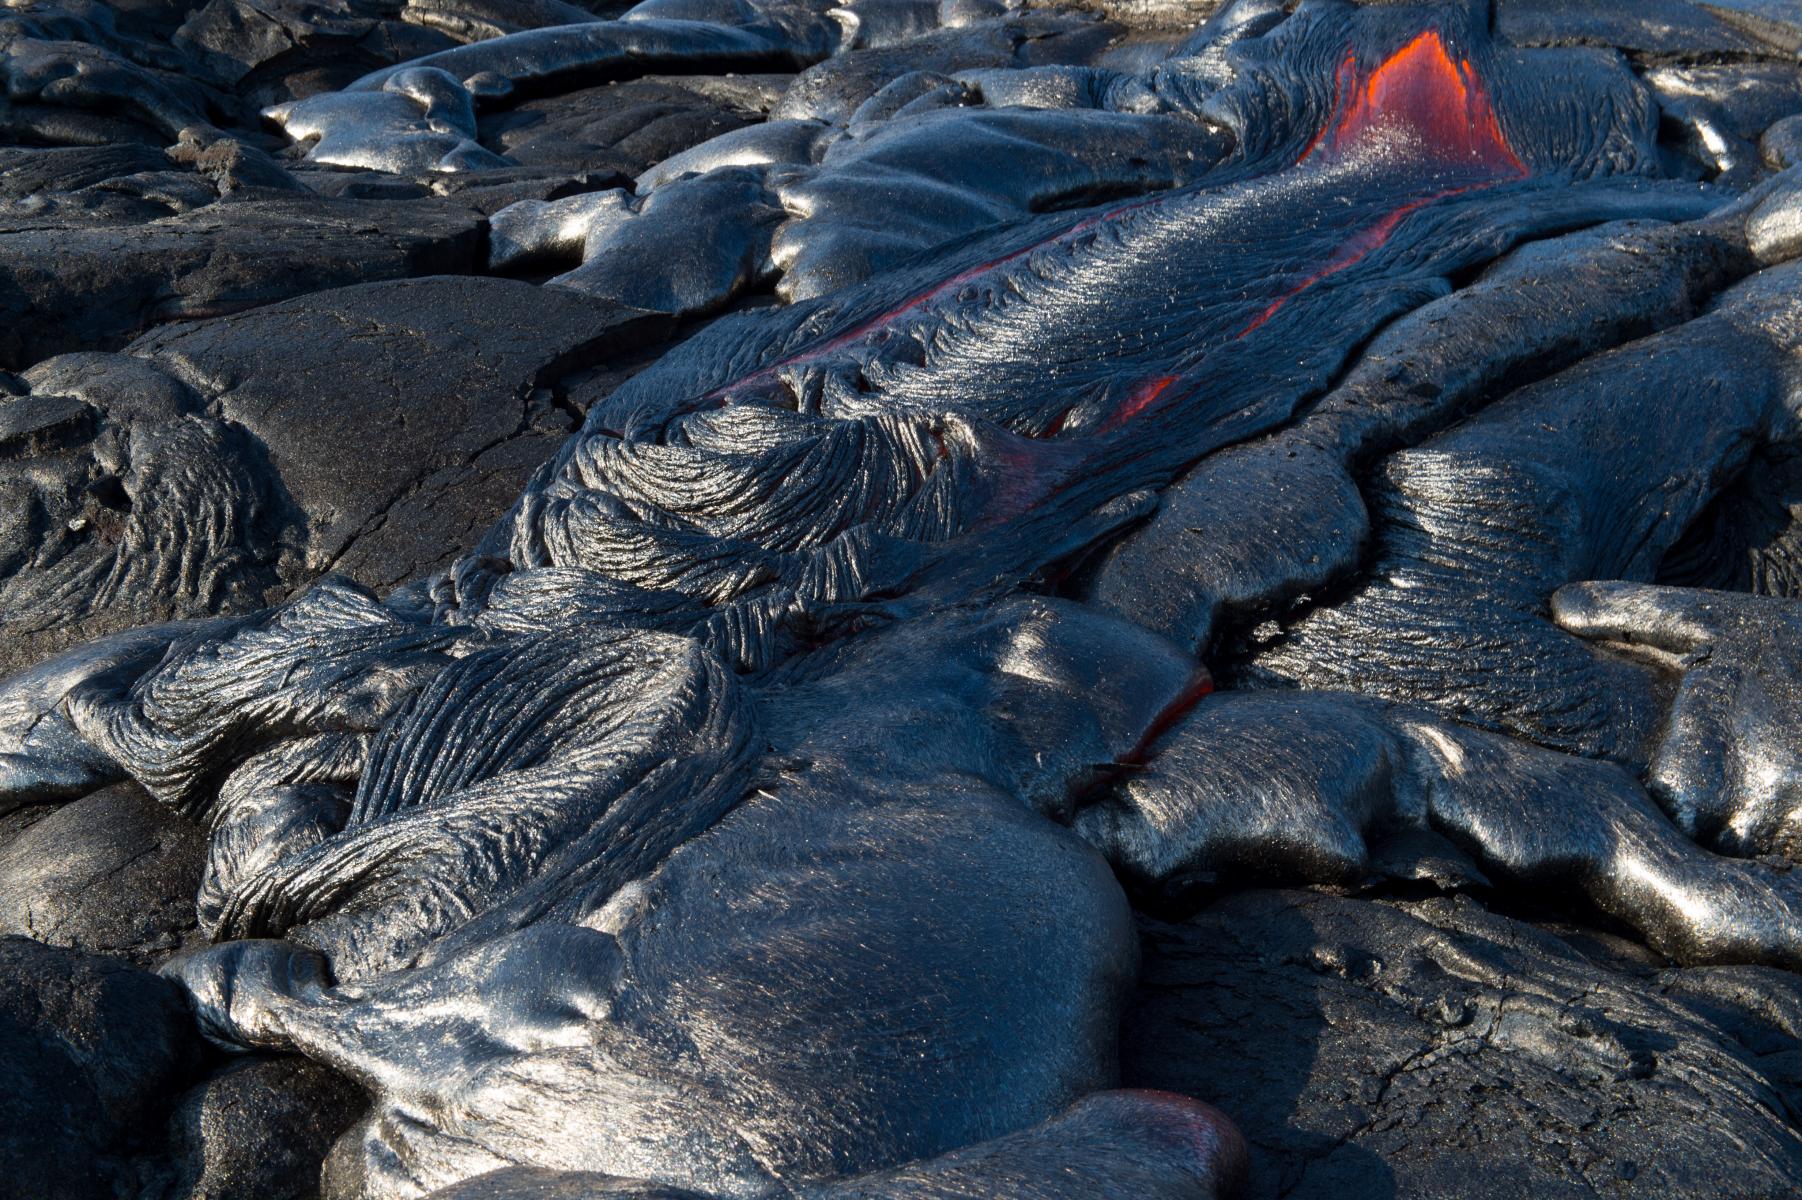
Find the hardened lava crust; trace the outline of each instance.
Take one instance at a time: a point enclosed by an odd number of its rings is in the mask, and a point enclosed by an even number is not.
[[[1297,1200],[1791,1197],[1802,1193],[1802,213],[1802,7],[1787,0],[1071,0],[204,0],[0,0],[0,1195],[52,1200]]]

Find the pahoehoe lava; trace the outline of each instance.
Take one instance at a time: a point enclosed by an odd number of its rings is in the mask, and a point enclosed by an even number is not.
[[[1781,1196],[1802,1186],[1802,18],[1789,3],[1265,0],[850,0],[206,0],[9,0],[0,31],[0,934],[2,1184],[25,1196],[903,1200],[1393,1196]]]

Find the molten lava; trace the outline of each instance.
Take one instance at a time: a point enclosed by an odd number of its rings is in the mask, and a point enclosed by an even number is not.
[[[1451,164],[1475,166],[1488,178],[1407,201],[1373,224],[1353,234],[1329,262],[1270,304],[1239,333],[1241,338],[1266,324],[1291,298],[1323,279],[1351,266],[1384,244],[1404,217],[1432,201],[1504,179],[1524,177],[1529,170],[1507,142],[1486,88],[1467,58],[1454,62],[1437,30],[1427,29],[1387,58],[1362,80],[1356,54],[1349,50],[1338,71],[1335,113],[1300,156],[1299,165],[1332,163],[1375,135],[1396,130],[1410,131],[1427,154]]]
[[[1487,89],[1466,58],[1454,62],[1437,30],[1425,30],[1361,79],[1357,56],[1349,50],[1338,71],[1336,113],[1302,155],[1304,161],[1315,155],[1330,162],[1378,131],[1394,129],[1412,130],[1428,152],[1454,162],[1478,164],[1500,175],[1526,175],[1527,169],[1506,140]]]
[[[1506,139],[1487,88],[1467,57],[1454,60],[1438,30],[1427,28],[1366,73],[1354,48],[1348,50],[1337,71],[1334,112],[1296,161],[1303,170],[1336,162],[1375,137],[1394,132],[1409,134],[1426,165],[1441,164],[1457,168],[1470,182],[1439,186],[1424,195],[1400,196],[1394,209],[1352,232],[1331,256],[1303,280],[1274,299],[1236,335],[1242,339],[1268,322],[1296,295],[1355,264],[1380,248],[1407,215],[1436,200],[1529,172]],[[1043,240],[963,270],[842,331],[704,395],[700,402],[727,403],[732,395],[757,386],[773,384],[779,368],[816,361],[857,342],[892,337],[900,320],[991,276],[1047,245],[1072,241],[1093,228],[1170,200],[1170,193],[1140,199],[1091,215]],[[1151,407],[1175,381],[1175,376],[1161,376],[1139,383],[1101,429],[1113,431]],[[1038,437],[1054,437],[1063,431],[1065,413]]]

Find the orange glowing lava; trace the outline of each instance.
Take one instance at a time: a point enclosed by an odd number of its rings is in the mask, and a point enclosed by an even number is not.
[[[1330,162],[1379,130],[1412,130],[1426,153],[1443,162],[1473,166],[1490,178],[1442,189],[1404,202],[1371,225],[1352,234],[1335,255],[1304,280],[1274,300],[1236,336],[1242,338],[1261,327],[1299,293],[1358,262],[1383,245],[1405,216],[1433,201],[1507,178],[1527,176],[1529,170],[1507,142],[1486,88],[1466,58],[1454,63],[1439,33],[1429,28],[1401,47],[1361,81],[1355,52],[1348,51],[1338,71],[1336,112],[1303,153],[1299,162]]]
[[[1349,50],[1338,71],[1336,113],[1302,155],[1335,158],[1376,130],[1403,128],[1415,131],[1426,150],[1441,158],[1489,167],[1499,174],[1525,175],[1528,170],[1506,141],[1487,89],[1466,58],[1454,62],[1437,30],[1426,29],[1362,79],[1356,55]]]

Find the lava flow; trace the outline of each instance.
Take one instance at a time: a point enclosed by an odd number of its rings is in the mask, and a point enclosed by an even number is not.
[[[1355,264],[1383,245],[1404,217],[1431,202],[1509,178],[1525,177],[1529,171],[1506,140],[1487,90],[1466,58],[1454,63],[1438,31],[1429,29],[1419,34],[1360,81],[1356,54],[1349,50],[1338,71],[1335,113],[1297,160],[1304,167],[1341,161],[1354,148],[1389,131],[1410,130],[1428,156],[1451,164],[1476,166],[1488,176],[1480,181],[1449,188],[1407,202],[1350,237],[1330,262],[1276,299],[1240,332],[1241,339],[1267,323],[1294,295]]]
[[[1468,58],[1454,59],[1439,31],[1428,28],[1365,73],[1354,50],[1348,50],[1337,71],[1334,111],[1297,160],[1299,169],[1312,169],[1341,162],[1375,138],[1399,132],[1409,135],[1426,165],[1455,167],[1472,180],[1400,201],[1394,209],[1351,233],[1323,265],[1276,298],[1236,335],[1242,339],[1265,324],[1297,294],[1362,260],[1383,245],[1407,215],[1434,201],[1529,172],[1507,141],[1486,87]],[[707,393],[701,401],[721,404],[759,384],[774,385],[780,369],[823,358],[856,342],[891,335],[898,321],[961,289],[992,276],[1044,246],[1069,240],[1134,211],[1170,202],[1172,193],[1136,200],[1088,217],[1044,239],[964,270],[840,332]],[[1178,377],[1157,375],[1138,384],[1102,428],[1110,431],[1133,419],[1162,399]],[[1061,417],[1041,438],[1063,431]]]

